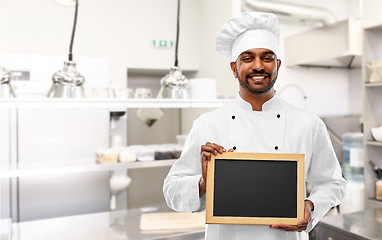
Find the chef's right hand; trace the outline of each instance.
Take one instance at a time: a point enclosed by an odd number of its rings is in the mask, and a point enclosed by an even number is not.
[[[202,176],[199,181],[199,197],[203,196],[206,191],[207,170],[207,162],[211,160],[211,156],[214,155],[216,156],[219,152],[220,154],[227,151],[226,150],[226,149],[219,145],[214,143],[207,142],[206,144],[201,146],[201,162]],[[228,152],[232,152],[234,150],[229,148]]]

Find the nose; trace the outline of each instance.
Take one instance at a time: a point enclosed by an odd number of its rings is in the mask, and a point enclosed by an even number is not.
[[[263,63],[259,57],[257,57],[257,59],[256,57],[252,63],[252,67],[251,65],[252,70],[254,70],[259,71],[264,70],[264,66]]]

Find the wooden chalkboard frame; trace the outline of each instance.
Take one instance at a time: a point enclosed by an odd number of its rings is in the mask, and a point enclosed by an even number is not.
[[[304,193],[305,189],[304,170],[304,154],[283,154],[261,153],[250,153],[226,152],[215,156],[208,162],[207,173],[206,205],[206,224],[234,224],[257,225],[287,224],[292,225],[298,225],[296,224],[304,218]],[[297,218],[273,217],[261,217],[215,216],[213,215],[214,203],[215,165],[215,161],[220,159],[227,160],[249,160],[254,161],[258,160],[269,161],[293,161],[297,162]],[[279,200],[283,202],[283,199]]]

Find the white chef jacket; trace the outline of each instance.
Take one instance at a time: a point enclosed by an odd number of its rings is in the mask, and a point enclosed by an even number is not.
[[[166,201],[169,207],[177,211],[196,212],[205,210],[205,194],[199,199],[199,188],[198,183],[201,176],[201,146],[208,142],[215,143],[222,146],[226,149],[234,148],[236,152],[273,153],[282,153],[305,154],[305,182],[312,186],[310,195],[305,198],[314,203],[314,210],[306,232],[289,232],[262,225],[246,225],[206,224],[206,240],[244,240],[248,239],[275,240],[308,239],[308,233],[330,208],[339,204],[343,197],[346,182],[341,173],[341,169],[332,146],[324,123],[315,115],[294,106],[281,99],[275,94],[273,98],[263,104],[262,111],[253,111],[251,104],[243,100],[240,96],[225,106],[208,113],[203,114],[195,121],[186,141],[180,158],[174,163],[165,180],[163,190]]]

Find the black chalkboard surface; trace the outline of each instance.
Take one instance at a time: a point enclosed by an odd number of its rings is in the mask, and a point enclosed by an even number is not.
[[[206,223],[237,224],[262,224],[267,225],[280,223],[289,224],[295,224],[303,218],[304,202],[304,154],[270,154],[248,153],[224,153],[216,156],[208,163],[207,184]]]

